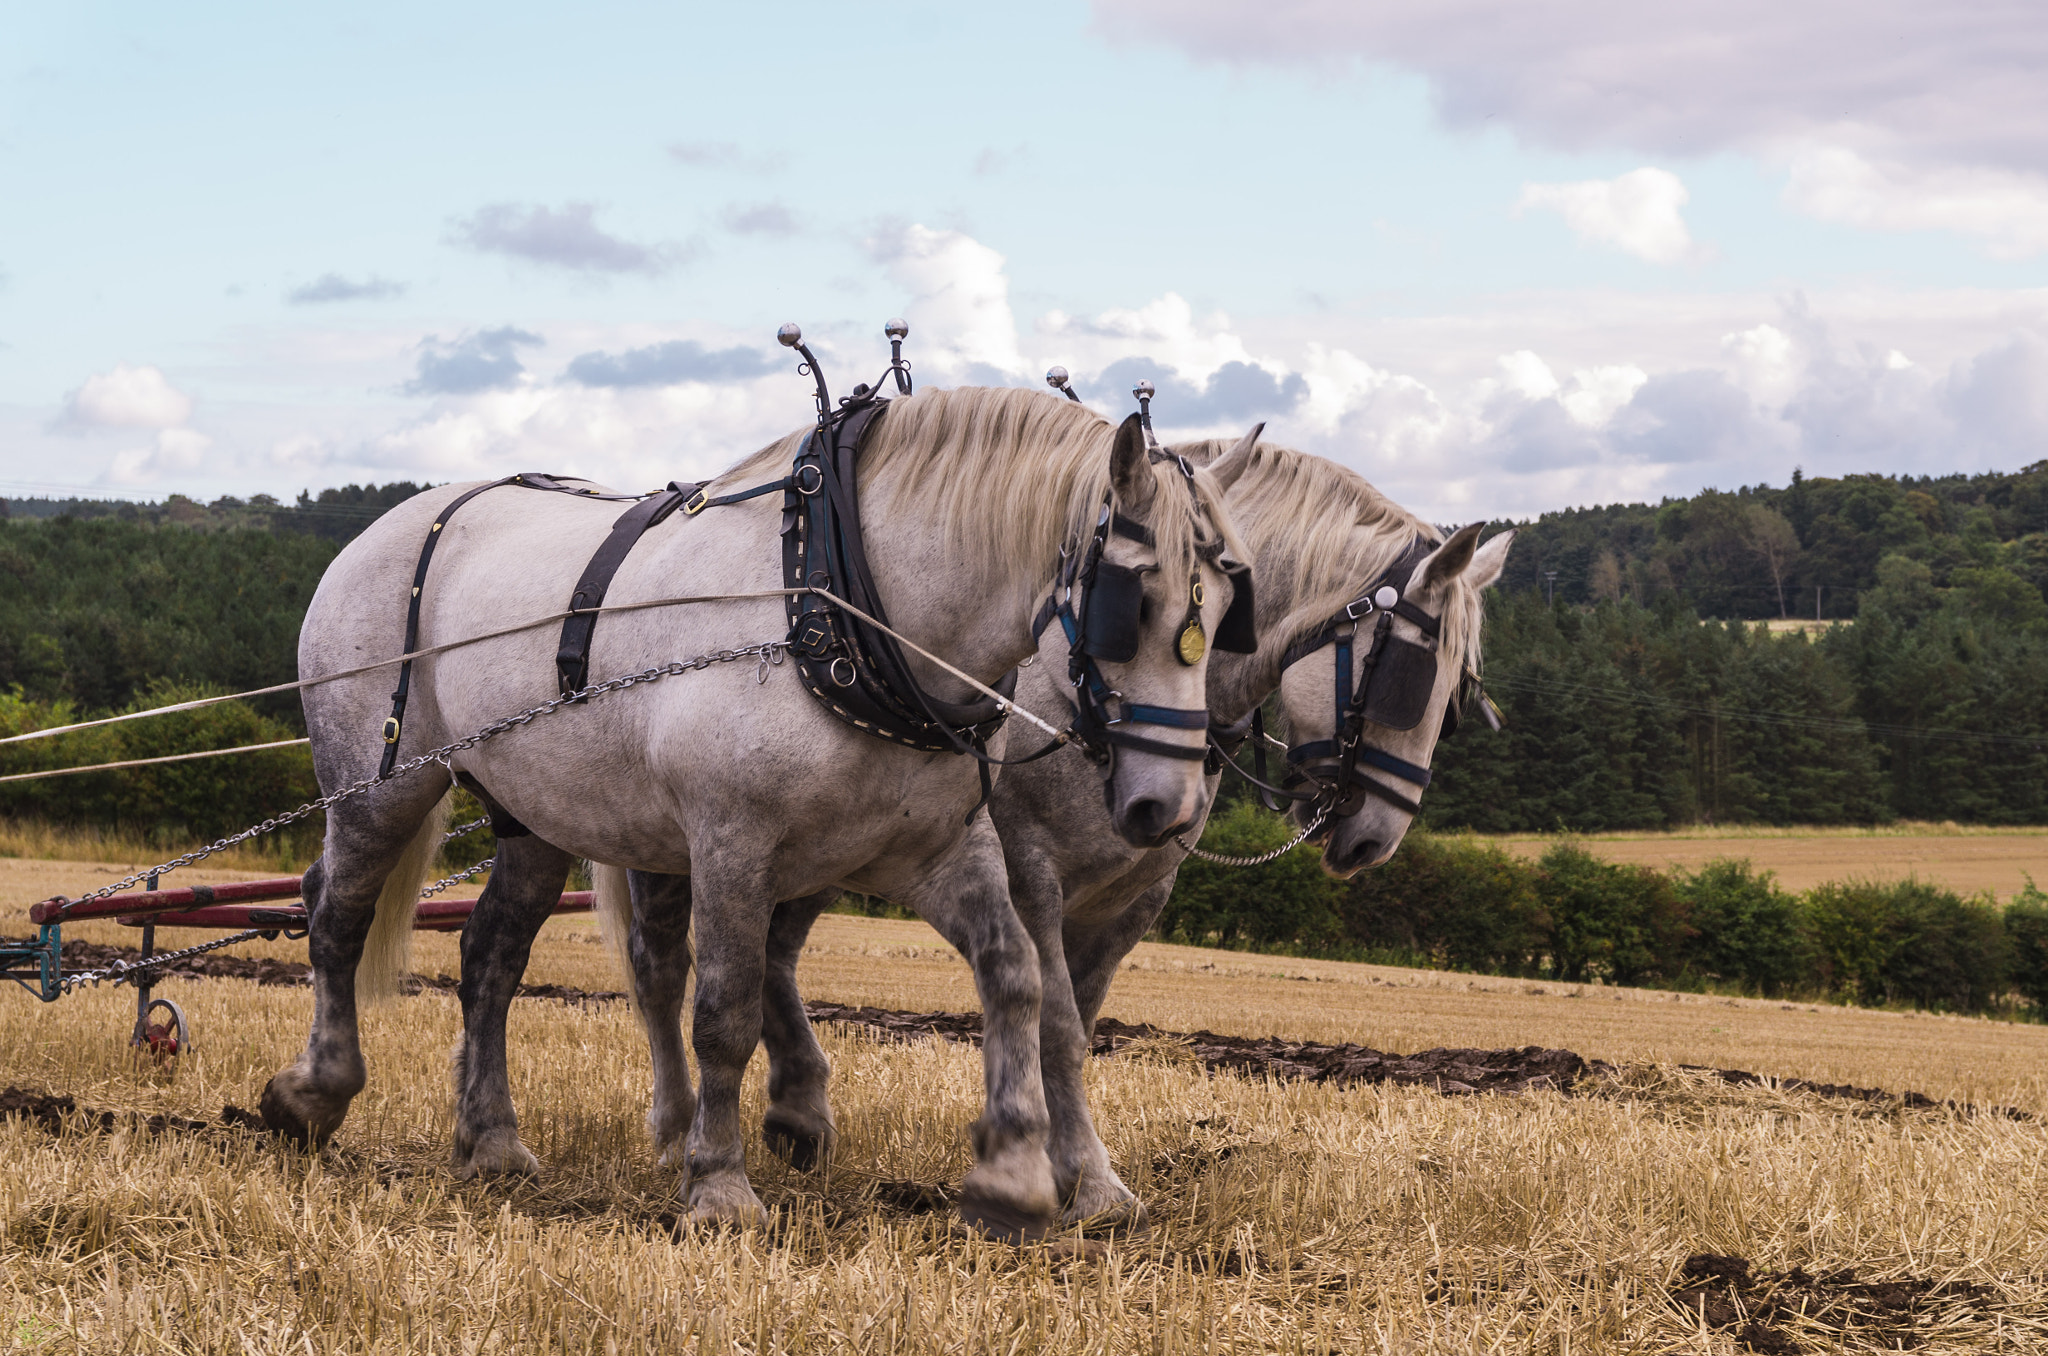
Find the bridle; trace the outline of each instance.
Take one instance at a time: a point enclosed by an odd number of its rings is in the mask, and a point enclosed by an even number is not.
[[[1097,661],[1128,662],[1136,656],[1142,629],[1143,567],[1125,566],[1103,558],[1111,534],[1154,547],[1151,530],[1115,511],[1111,490],[1105,490],[1088,545],[1079,551],[1064,547],[1053,587],[1034,620],[1031,634],[1038,640],[1052,620],[1058,619],[1068,639],[1073,736],[1092,761],[1107,772],[1119,748],[1190,761],[1207,759],[1207,747],[1175,744],[1131,732],[1132,724],[1206,731],[1210,718],[1206,708],[1177,708],[1130,702],[1110,684]],[[1200,556],[1233,579],[1233,596],[1212,642],[1217,649],[1245,653],[1256,651],[1250,567],[1224,558],[1221,538],[1199,547]],[[1198,567],[1188,590],[1188,611],[1176,638],[1175,655],[1189,667],[1201,661],[1210,645],[1199,620],[1204,594]],[[1148,408],[1154,388],[1142,381],[1135,388],[1150,462],[1176,462],[1191,497],[1197,496],[1193,467],[1186,459],[1161,447],[1153,435]]]
[[[1401,732],[1420,724],[1437,683],[1442,621],[1403,595],[1402,586],[1437,545],[1419,536],[1402,555],[1339,611],[1290,645],[1281,658],[1280,672],[1329,645],[1336,650],[1333,737],[1287,746],[1288,778],[1278,787],[1266,781],[1264,717],[1257,707],[1242,722],[1211,730],[1212,769],[1226,764],[1252,784],[1267,807],[1279,811],[1288,802],[1313,802],[1328,821],[1355,813],[1364,796],[1374,796],[1414,816],[1420,812],[1419,795],[1432,782],[1430,769],[1399,757],[1367,739],[1367,724]],[[1440,739],[1455,734],[1466,699],[1476,700],[1481,718],[1494,729],[1502,728],[1500,713],[1467,667],[1445,711]],[[1246,772],[1230,753],[1248,735],[1254,742],[1255,773]],[[1428,641],[1422,645],[1391,634],[1397,616],[1413,624]],[[1416,787],[1413,795],[1369,774],[1366,768]],[[1371,632],[1362,658],[1356,654],[1359,630],[1370,621]]]

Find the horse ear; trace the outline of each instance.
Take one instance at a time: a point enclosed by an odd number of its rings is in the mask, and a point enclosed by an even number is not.
[[[1220,489],[1227,492],[1249,467],[1251,457],[1266,424],[1258,423],[1230,450],[1210,463],[1207,469],[1216,480]]]
[[[1474,554],[1472,566],[1467,571],[1468,581],[1475,590],[1488,587],[1495,583],[1503,572],[1508,553],[1516,534],[1515,529],[1508,529],[1487,540]]]
[[[1472,562],[1479,535],[1485,526],[1484,522],[1475,522],[1457,530],[1424,562],[1419,583],[1422,588],[1431,589],[1448,583],[1463,573]]]
[[[1116,430],[1111,451],[1111,483],[1118,501],[1129,509],[1141,511],[1150,504],[1154,480],[1149,471],[1148,450],[1140,416],[1132,413]]]

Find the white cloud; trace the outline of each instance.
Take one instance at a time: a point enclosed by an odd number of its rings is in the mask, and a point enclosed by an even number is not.
[[[109,372],[90,376],[81,386],[67,395],[63,421],[74,427],[118,427],[167,428],[184,424],[191,416],[193,405],[191,398],[173,387],[160,369],[148,365],[133,367],[121,363]]]
[[[205,453],[214,445],[211,438],[194,430],[174,427],[160,430],[146,447],[119,452],[102,478],[102,483],[123,486],[148,484],[172,477],[189,478],[205,469]]]
[[[1895,161],[1877,163],[1840,146],[1806,146],[1792,153],[1785,201],[1796,210],[1819,219],[1865,228],[1899,231],[1944,230],[1979,239],[1994,258],[2027,258],[2048,248],[2048,175],[1980,166],[1915,167]]]
[[[1649,375],[1639,367],[1623,364],[1575,371],[1571,388],[1560,391],[1558,401],[1575,422],[1586,428],[1597,428],[1607,425],[1621,408],[1629,404],[1637,392],[1649,381]]]
[[[865,243],[872,258],[884,265],[891,280],[909,294],[904,316],[912,323],[915,350],[934,366],[955,373],[979,367],[1021,380],[1029,368],[1019,351],[1017,327],[1009,301],[1003,255],[958,230],[936,230],[914,223],[880,230]]]
[[[1672,265],[1703,259],[1704,251],[1695,244],[1680,211],[1690,196],[1679,177],[1663,169],[1643,167],[1612,179],[1550,184],[1526,183],[1514,208],[1515,216],[1532,209],[1556,211],[1582,240],[1612,247],[1655,264]]]
[[[1197,318],[1190,304],[1177,293],[1170,292],[1138,308],[1113,308],[1089,317],[1070,316],[1057,310],[1047,313],[1034,325],[1041,342],[1067,366],[1105,366],[1116,358],[1143,355],[1168,366],[1186,377],[1205,378],[1231,362],[1262,365],[1234,330],[1229,317],[1220,312]]]
[[[1615,5],[1603,0],[1562,0],[1544,5],[1488,0],[1094,0],[1104,30],[1142,43],[1173,42],[1199,56],[1230,62],[1332,67],[1360,61],[1404,67],[1428,78],[1442,119],[1455,128],[1510,127],[1533,141],[1566,149],[1623,148],[1646,154],[1699,156],[1732,149],[1795,165],[1792,202],[1825,218],[1881,229],[1942,229],[1981,240],[1995,253],[2022,257],[2044,249],[2042,165],[2048,165],[2048,28],[2038,6],[2021,0],[1942,6],[1913,0],[1728,0],[1711,6]]]

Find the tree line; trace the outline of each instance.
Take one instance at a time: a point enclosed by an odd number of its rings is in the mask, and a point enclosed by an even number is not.
[[[1474,722],[1439,749],[1424,824],[1493,832],[1583,832],[1702,823],[1870,823],[1899,816],[1984,823],[2048,823],[2048,461],[2008,475],[1814,478],[1644,504],[1555,512],[1523,524],[1503,582],[1488,594],[1484,679],[1510,720],[1497,734]],[[0,518],[0,689],[24,704],[15,719],[54,722],[57,707],[81,716],[119,710],[164,686],[244,691],[295,677],[297,628],[321,575],[343,543],[423,486],[405,482],[301,492],[295,503],[224,498],[205,505],[175,495],[160,503],[15,499]],[[1826,627],[1809,633],[1769,632],[1758,621],[1778,614],[1805,611],[1819,595]],[[258,700],[253,713],[290,733],[304,730],[295,695]],[[38,814],[89,819],[101,802],[38,795]],[[162,824],[202,822],[205,805],[164,811]],[[0,749],[0,772],[26,769]]]

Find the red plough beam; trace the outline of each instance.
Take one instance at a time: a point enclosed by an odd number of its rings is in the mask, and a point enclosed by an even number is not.
[[[303,904],[295,902],[278,906],[276,901],[298,901],[301,897],[302,877],[266,880],[123,894],[76,905],[59,896],[31,907],[30,919],[39,924],[112,917],[129,926],[197,927],[230,930],[275,927],[293,929],[305,927],[306,915]],[[414,928],[425,931],[460,931],[478,901],[473,899],[423,900],[416,908]],[[595,908],[593,892],[564,892],[552,913],[556,916],[589,912]]]

